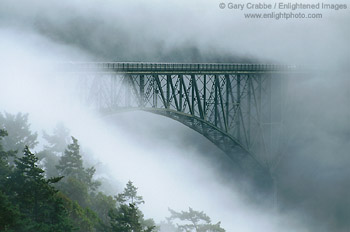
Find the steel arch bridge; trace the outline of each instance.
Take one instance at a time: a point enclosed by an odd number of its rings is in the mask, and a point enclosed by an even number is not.
[[[63,69],[81,77],[84,84],[85,100],[94,108],[105,114],[109,114],[126,109],[137,109],[165,116],[178,121],[198,132],[219,147],[241,170],[260,182],[265,182],[269,175],[268,170],[269,160],[279,149],[282,129],[284,99],[283,94],[285,83],[283,78],[296,72],[296,66],[290,65],[255,64],[205,63],[155,63],[133,62],[86,62],[84,63],[65,63]]]

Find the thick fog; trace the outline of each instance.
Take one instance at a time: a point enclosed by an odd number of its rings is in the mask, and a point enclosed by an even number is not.
[[[87,159],[95,166],[99,175],[108,179],[112,189],[120,191],[129,179],[133,181],[146,202],[142,207],[147,217],[152,217],[158,222],[169,216],[168,207],[177,210],[184,210],[190,207],[206,212],[214,222],[221,221],[222,227],[230,231],[349,231],[350,203],[349,199],[350,189],[350,142],[350,91],[349,70],[350,50],[349,9],[342,11],[323,10],[323,19],[265,20],[244,19],[241,12],[219,9],[219,1],[119,1],[115,0],[95,1],[12,1],[2,0],[0,4],[0,111],[14,113],[21,112],[28,113],[33,130],[51,132],[57,122],[62,122],[80,142],[84,151],[90,155]],[[257,203],[242,194],[229,170],[229,166],[224,154],[202,136],[179,123],[166,118],[142,112],[127,112],[102,118],[83,105],[79,98],[77,80],[57,74],[54,63],[62,61],[118,61],[201,62],[268,62],[309,65],[324,70],[316,75],[289,80],[288,91],[288,114],[285,120],[288,142],[275,170],[277,185],[277,205],[273,207]]]

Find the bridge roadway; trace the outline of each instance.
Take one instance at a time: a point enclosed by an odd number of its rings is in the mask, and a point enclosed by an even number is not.
[[[233,74],[256,73],[285,73],[296,72],[301,69],[295,65],[269,64],[250,64],[228,63],[163,63],[141,62],[74,62],[68,63],[63,63],[62,69],[74,72],[92,72],[96,73],[101,72],[110,72],[124,74],[200,74]]]

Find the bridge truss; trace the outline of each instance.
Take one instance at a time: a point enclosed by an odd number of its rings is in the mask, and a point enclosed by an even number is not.
[[[127,109],[137,109],[165,116],[178,121],[200,133],[216,145],[242,170],[255,170],[252,175],[261,182],[261,177],[267,175],[269,162],[280,151],[283,116],[283,107],[285,99],[283,95],[286,82],[286,77],[296,70],[296,66],[284,65],[238,64],[202,64],[154,63],[136,63],[104,62],[102,63],[73,63],[65,64],[64,69],[81,76],[85,83],[86,94],[85,98],[90,105],[104,114],[108,114]]]

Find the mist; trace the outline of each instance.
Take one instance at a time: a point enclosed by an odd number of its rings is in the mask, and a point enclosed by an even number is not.
[[[12,113],[27,112],[34,131],[51,130],[61,121],[80,142],[85,152],[90,154],[89,162],[96,166],[98,175],[107,177],[111,185],[120,190],[129,179],[133,181],[146,201],[142,208],[146,215],[159,222],[169,215],[168,208],[183,210],[189,207],[205,211],[214,222],[221,221],[223,228],[229,231],[348,231],[350,227],[349,177],[350,121],[350,85],[348,68],[350,57],[349,11],[324,11],[323,19],[288,20],[245,20],[241,13],[219,9],[219,1],[204,1],[200,3],[193,1],[102,1],[69,1],[51,2],[35,0],[30,2],[5,0],[0,3],[0,46],[1,50],[0,89],[0,110]],[[288,142],[275,171],[277,178],[277,207],[258,203],[242,193],[240,186],[230,172],[230,167],[224,154],[202,136],[179,123],[166,118],[142,112],[132,112],[122,113],[103,118],[81,103],[77,90],[79,82],[63,75],[57,75],[54,63],[69,61],[146,61],[169,62],[209,62],[276,63],[301,64],[321,68],[322,72],[306,77],[288,81],[288,114],[285,120]]]

